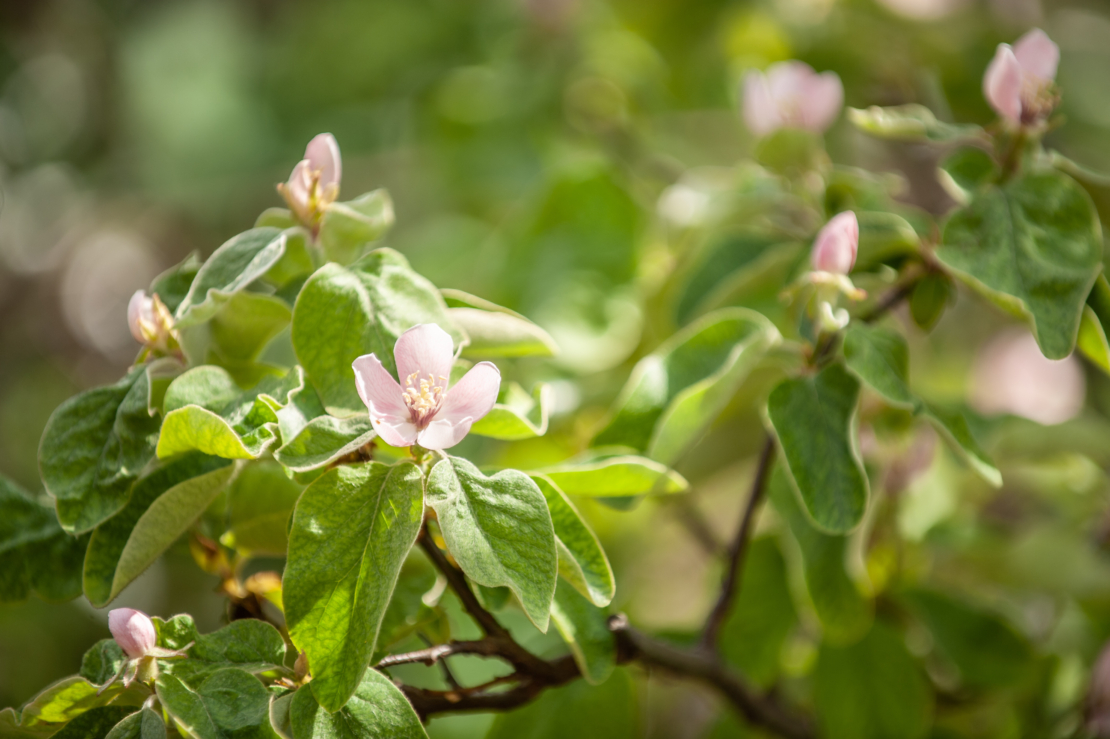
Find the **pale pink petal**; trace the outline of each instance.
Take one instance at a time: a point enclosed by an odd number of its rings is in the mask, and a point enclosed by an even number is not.
[[[770,93],[772,97],[779,105],[798,103],[807,94],[809,82],[816,72],[808,64],[795,60],[791,60],[774,64],[769,67],[766,74]]]
[[[459,424],[465,420],[476,421],[485,416],[496,402],[500,384],[500,373],[496,365],[489,362],[480,362],[469,370],[457,384],[448,391],[435,417],[436,421],[447,421]]]
[[[469,432],[473,421],[467,420],[460,423],[455,423],[445,420],[433,420],[428,426],[419,432],[417,444],[426,449],[439,451],[453,447],[462,441]]]
[[[398,447],[409,446],[416,440],[416,426],[412,423],[410,410],[404,402],[401,389],[397,382],[383,366],[373,353],[357,358],[352,365],[355,373],[356,387],[360,397],[367,406],[372,426],[385,443]]]
[[[845,211],[832,218],[820,231],[815,240],[811,258],[814,269],[837,274],[848,274],[854,265],[858,249],[859,233],[858,220],[853,212]]]
[[[306,148],[305,159],[309,161],[313,170],[320,171],[320,185],[322,189],[334,184],[338,186],[341,180],[342,170],[340,151],[335,137],[329,133],[324,133],[318,135],[311,140]]]
[[[307,159],[299,162],[292,171],[283,191],[287,203],[294,212],[304,218],[309,212],[312,195],[312,183],[311,164]]]
[[[1000,44],[995,56],[988,67],[984,76],[984,91],[987,101],[996,112],[1014,123],[1020,123],[1022,108],[1021,98],[1022,84],[1022,68],[1011,48],[1005,44]]]
[[[828,71],[818,75],[814,74],[808,82],[805,97],[800,101],[802,122],[805,129],[817,133],[822,133],[828,129],[840,114],[843,104],[844,93],[842,83],[836,73]]]
[[[135,340],[141,343],[146,343],[146,338],[143,333],[141,326],[141,322],[146,314],[151,312],[150,305],[152,301],[146,295],[145,291],[139,289],[132,297],[129,302],[127,314],[128,324],[131,333]]]
[[[409,329],[400,336],[395,345],[394,354],[400,380],[403,386],[414,372],[420,378],[427,378],[430,374],[439,386],[446,390],[454,359],[453,348],[453,341],[450,335],[436,324],[420,324]]]
[[[761,72],[752,70],[745,76],[743,95],[743,118],[750,131],[758,136],[764,136],[781,127],[782,123],[775,100],[772,98],[766,77]]]
[[[1055,80],[1060,55],[1059,48],[1042,29],[1033,29],[1021,37],[1013,46],[1013,52],[1023,71],[1044,81],[1051,81]]]
[[[150,652],[156,645],[157,640],[155,628],[150,618],[140,611],[127,608],[121,608],[109,611],[109,628],[115,640],[128,657],[134,659],[144,656]]]

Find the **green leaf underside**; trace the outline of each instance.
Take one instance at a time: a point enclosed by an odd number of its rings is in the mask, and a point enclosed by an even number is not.
[[[1104,372],[1110,374],[1110,344],[1103,326],[1090,306],[1084,306],[1077,342],[1077,347],[1084,356]]]
[[[951,124],[938,121],[930,109],[918,104],[908,104],[900,106],[885,107],[873,106],[866,109],[848,108],[848,118],[857,126],[868,133],[881,138],[910,141],[926,141],[942,143],[983,137],[983,131],[979,126]]]
[[[614,637],[608,626],[608,616],[604,610],[596,606],[563,579],[557,585],[551,609],[551,619],[559,633],[566,642],[585,680],[594,685],[602,683],[611,675],[616,663],[616,645]]]
[[[468,307],[448,308],[450,319],[468,335],[470,342],[463,351],[464,356],[485,358],[539,356],[554,356],[558,354],[558,347],[553,338],[543,329],[524,318],[513,314]]]
[[[200,268],[187,294],[176,311],[177,326],[184,327],[199,324],[211,319],[232,296],[263,275],[280,259],[284,251],[285,235],[281,230],[269,227],[252,229],[237,235],[219,247]]]
[[[154,618],[159,646],[179,651],[193,642],[186,659],[167,660],[162,663],[162,671],[175,677],[190,686],[197,686],[213,673],[231,667],[249,673],[269,672],[281,668],[285,658],[286,646],[281,634],[269,623],[253,619],[237,620],[210,634],[198,634],[192,618],[186,615],[178,615],[167,621]]]
[[[863,517],[868,497],[868,482],[851,438],[853,421],[860,386],[858,381],[838,364],[831,364],[814,377],[804,377],[785,380],[772,391],[768,400],[768,414],[792,479],[808,511],[818,525],[832,533],[844,533],[855,527]]]
[[[310,420],[297,434],[274,453],[275,458],[286,467],[295,472],[304,472],[322,467],[356,450],[372,441],[376,435],[368,416],[364,415],[342,419],[324,415]]]
[[[1062,359],[1070,354],[1075,345],[1083,305],[1100,270],[1102,251],[1101,230],[1089,196],[1073,179],[1055,172],[1036,172],[1019,177],[1000,187],[991,187],[978,194],[969,206],[956,212],[945,226],[942,244],[935,256],[962,279],[1003,307],[1029,317],[1041,351],[1050,359]]]
[[[44,689],[23,707],[20,716],[22,726],[29,727],[39,723],[52,724],[64,724],[93,709],[109,705],[132,706],[129,711],[135,711],[143,699],[141,690],[125,690],[121,684],[115,684],[103,690],[81,676],[71,676],[62,679]]]
[[[113,639],[108,638],[99,641],[83,655],[79,676],[84,678],[97,685],[102,685],[118,673],[121,666],[127,658],[123,651]]]
[[[150,294],[157,294],[170,312],[175,313],[187,294],[202,264],[196,252],[192,252],[180,263],[162,273],[151,282]]]
[[[297,300],[292,321],[292,340],[298,358],[330,414],[343,417],[363,414],[367,411],[356,391],[352,362],[361,355],[374,353],[389,371],[396,374],[393,352],[395,341],[405,330],[419,323],[435,323],[452,335],[457,347],[466,336],[453,326],[442,297],[432,284],[412,270],[405,259],[395,251],[383,248],[373,251],[348,268],[335,264],[325,265],[306,282]]]
[[[111,729],[104,739],[166,739],[167,735],[166,725],[161,715],[150,708],[145,707],[140,711],[130,714]]]
[[[388,677],[373,669],[368,669],[348,703],[336,712],[328,713],[314,699],[314,691],[308,687],[301,688],[293,696],[289,711],[290,723],[295,739],[427,739],[427,733],[408,700]]]
[[[356,690],[373,653],[379,629],[403,563],[418,534],[423,516],[422,480],[419,468],[406,461],[393,466],[373,462],[361,465],[342,466],[327,472],[305,490],[294,513],[282,594],[293,643],[307,653],[314,678],[311,686],[317,700],[331,713],[342,707]]]
[[[872,604],[861,593],[846,571],[845,564],[849,540],[847,536],[830,535],[816,529],[802,510],[785,472],[777,465],[769,482],[769,496],[776,510],[785,521],[800,551],[806,589],[822,627],[826,640],[833,644],[847,644],[856,641],[869,629],[872,621]]]
[[[188,736],[198,739],[277,739],[269,723],[269,692],[258,679],[246,672],[235,668],[225,668],[211,673],[194,690],[173,675],[163,674],[157,679],[156,688],[158,698],[177,726]]]
[[[119,511],[126,503],[130,486],[153,455],[161,421],[149,412],[149,378],[145,367],[137,367],[116,384],[86,391],[68,400],[55,410],[47,424],[39,449],[40,468],[47,491],[55,498],[58,518],[63,528],[72,533],[79,533],[89,530]]]
[[[212,319],[211,326],[212,351],[220,360],[241,363],[254,361],[270,341],[290,323],[293,314],[288,304],[276,297],[257,293],[241,292],[231,298],[218,314]]]
[[[672,462],[697,440],[730,399],[736,389],[765,351],[780,340],[778,332],[766,318],[744,308],[721,309],[705,316],[673,337],[656,351],[639,362],[622,392],[605,427],[591,443],[595,446],[626,446],[643,451],[659,461]]]
[[[597,606],[604,607],[610,603],[615,593],[615,580],[611,566],[596,536],[564,493],[548,478],[542,475],[531,475],[532,479],[539,488],[547,503],[553,524],[558,552],[560,576]]]
[[[814,673],[814,700],[823,735],[831,737],[852,737],[862,739],[919,739],[927,735],[932,711],[932,696],[928,683],[904,645],[901,635],[883,624],[877,622],[862,640],[847,647],[822,646]]]
[[[79,572],[88,541],[88,536],[74,537],[62,531],[53,510],[44,503],[34,499],[12,482],[0,475],[0,510],[4,511],[0,519],[0,603],[13,603],[23,601],[33,592],[45,599],[53,601],[67,600],[80,594]]]
[[[436,512],[440,528],[449,551],[469,578],[486,587],[506,586],[516,594],[530,620],[543,632],[547,631],[549,612],[557,580],[558,558],[552,519],[544,497],[537,485],[526,474],[513,470],[504,470],[491,477],[486,477],[471,463],[460,458],[450,457],[437,463],[428,478],[426,501]]]
[[[59,739],[100,739],[107,736],[119,722],[135,712],[135,707],[113,706],[99,706],[81,714],[53,735]]]
[[[290,479],[280,465],[272,460],[264,460],[246,466],[237,474],[228,491],[228,522],[233,546],[239,551],[255,555],[284,556],[287,551],[289,522],[296,502],[305,487]]]
[[[506,440],[516,440],[532,438],[544,435],[547,429],[550,409],[553,399],[553,391],[547,383],[538,383],[530,395],[515,383],[503,383],[497,402],[488,414],[472,425],[470,433]]]
[[[161,467],[135,483],[128,502],[120,512],[93,530],[84,564],[83,580],[85,594],[94,606],[101,607],[112,600],[174,542],[210,504],[231,478],[234,468],[227,460],[196,454],[190,454]]]
[[[534,472],[546,476],[568,495],[603,497],[637,496],[652,493],[662,494],[684,492],[689,486],[688,482],[676,472],[657,462],[643,457],[629,456],[617,456],[598,461],[579,463],[568,463]]]
[[[334,203],[329,206],[320,225],[320,242],[329,261],[346,265],[357,259],[363,252],[367,244],[382,237],[394,223],[394,212],[392,202],[386,190],[380,189],[366,193],[351,201]]]

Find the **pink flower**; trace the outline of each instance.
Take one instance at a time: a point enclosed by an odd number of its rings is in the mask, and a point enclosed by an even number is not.
[[[140,289],[131,298],[128,305],[128,325],[132,336],[146,347],[145,351],[153,351],[159,353],[175,353],[179,347],[179,336],[175,328],[172,314],[156,294],[149,296]]]
[[[470,369],[457,385],[448,389],[449,379],[454,359],[452,338],[436,324],[422,324],[412,327],[398,338],[394,351],[398,374],[405,381],[403,389],[374,354],[361,356],[353,362],[358,393],[368,408],[373,428],[386,443],[400,447],[416,444],[431,450],[442,450],[458,444],[468,433],[473,423],[486,415],[496,402],[500,383],[500,371],[491,362],[481,362]]]
[[[984,94],[991,107],[1004,118],[1014,124],[1031,124],[1044,120],[1055,106],[1057,99],[1054,83],[1060,54],[1058,46],[1040,29],[1033,29],[1022,37],[1012,48],[1006,44],[1000,44],[995,55],[984,75]]]
[[[750,71],[745,77],[743,95],[743,115],[748,128],[757,135],[762,136],[784,127],[799,128],[821,134],[835,121],[843,106],[843,88],[839,77],[831,71],[818,74],[808,65],[799,61],[788,61],[771,65],[766,72]]]
[[[1005,332],[992,340],[982,349],[975,363],[972,381],[972,405],[979,411],[986,414],[1008,413],[1024,417],[1044,425],[1059,424],[1072,418],[1081,412],[1085,402],[1085,378],[1079,361],[1073,356],[1060,360],[1050,360],[1043,356],[1033,336],[1023,329]]]
[[[853,212],[845,211],[833,217],[821,230],[816,237],[811,255],[812,264],[815,270],[829,273],[846,275],[851,271],[856,259],[859,240],[859,228],[857,218]]]
[[[338,197],[342,171],[341,157],[337,141],[331,133],[322,133],[313,138],[306,147],[305,158],[295,166],[287,182],[277,186],[290,208],[303,224],[315,227],[325,208]]]
[[[129,658],[136,659],[146,656],[155,651],[157,638],[154,626],[150,618],[142,612],[128,608],[122,608],[109,611],[109,627],[114,639]]]
[[[153,328],[156,322],[152,298],[148,297],[143,289],[134,293],[128,304],[128,323],[130,331],[135,340],[144,344],[149,342],[148,336],[153,336]]]

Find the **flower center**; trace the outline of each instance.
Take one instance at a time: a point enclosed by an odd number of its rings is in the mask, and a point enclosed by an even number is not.
[[[440,408],[447,378],[439,377],[444,385],[436,385],[434,376],[430,374],[426,378],[419,378],[418,373],[414,372],[406,378],[405,387],[402,397],[409,408],[413,423],[420,428],[425,427]]]

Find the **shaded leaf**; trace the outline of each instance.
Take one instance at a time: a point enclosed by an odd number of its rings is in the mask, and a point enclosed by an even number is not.
[[[196,739],[276,739],[276,735],[269,723],[269,692],[255,677],[239,669],[225,668],[209,674],[194,691],[173,675],[163,674],[156,680],[156,692],[163,707],[183,733]]]
[[[570,649],[585,680],[595,685],[605,682],[611,674],[616,664],[616,645],[614,636],[608,626],[608,617],[605,610],[596,606],[565,581],[561,580],[557,585],[551,609],[551,620]]]
[[[884,107],[875,106],[865,109],[848,108],[848,117],[855,125],[871,135],[883,138],[905,141],[923,141],[942,143],[973,139],[985,139],[985,133],[981,127],[968,124],[951,124],[939,121],[928,108],[917,104],[909,104],[900,106]]]
[[[364,194],[349,202],[336,202],[329,205],[320,224],[319,241],[323,248],[328,261],[347,265],[359,258],[367,244],[382,237],[394,223],[394,213],[391,199],[387,190],[379,189]]]
[[[192,618],[187,615],[178,615],[167,621],[154,617],[159,647],[178,651],[192,643],[187,658],[162,661],[162,672],[173,675],[190,686],[196,686],[214,672],[231,668],[250,673],[261,673],[280,669],[285,659],[286,645],[280,633],[271,624],[255,619],[239,619],[210,634],[199,635]]]
[[[537,383],[529,395],[517,383],[502,383],[497,402],[488,414],[473,424],[470,433],[506,440],[516,440],[532,438],[544,435],[547,429],[550,410],[553,400],[553,392],[551,387],[545,383]]]
[[[340,419],[326,414],[309,420],[300,430],[273,454],[282,465],[295,472],[303,472],[323,467],[359,449],[372,441],[376,436],[368,415]]]
[[[25,600],[33,591],[45,600],[58,601],[70,600],[80,594],[80,570],[89,539],[87,535],[75,537],[63,532],[52,509],[44,503],[36,500],[5,477],[0,475],[0,554],[0,603],[13,603]]]
[[[552,520],[558,551],[560,576],[597,606],[607,606],[615,595],[615,580],[611,566],[596,536],[564,493],[548,478],[542,475],[533,475],[532,479],[538,486],[546,501]]]
[[[278,229],[269,227],[251,229],[232,238],[219,247],[200,268],[188,292],[175,313],[177,325],[183,327],[199,324],[211,319],[232,296],[263,275],[281,258],[285,247],[285,233]]]
[[[241,292],[234,295],[211,321],[210,331],[211,343],[210,350],[215,358],[223,362],[246,363],[254,361],[262,352],[266,345],[290,323],[293,311],[284,301],[273,296],[249,292]]]
[[[657,462],[643,457],[629,456],[618,456],[578,463],[570,462],[539,470],[534,473],[547,476],[556,486],[569,495],[580,495],[602,497],[634,496],[652,493],[662,494],[684,492],[689,486],[688,482],[676,472]]]
[[[245,466],[239,473],[228,490],[228,544],[240,551],[253,555],[285,556],[287,550],[289,521],[294,507],[304,487],[289,479],[280,465],[269,459]]]

